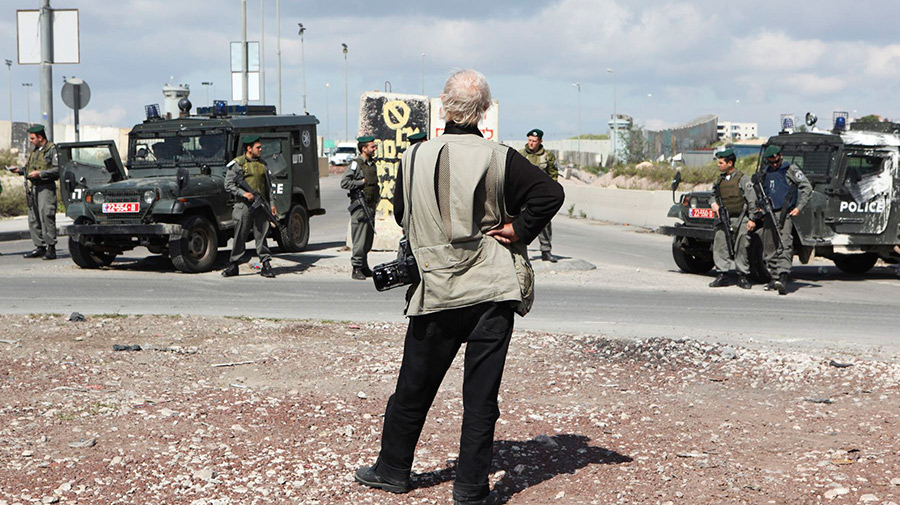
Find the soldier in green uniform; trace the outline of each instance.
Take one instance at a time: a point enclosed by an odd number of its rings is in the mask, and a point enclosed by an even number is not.
[[[272,214],[277,212],[272,204],[271,183],[268,170],[265,163],[261,158],[262,146],[259,135],[244,135],[241,140],[244,150],[244,154],[236,158],[227,165],[228,170],[225,179],[225,189],[237,198],[233,211],[233,217],[236,223],[234,241],[229,266],[221,273],[225,277],[237,276],[239,272],[239,264],[248,260],[249,256],[246,251],[246,242],[251,229],[255,240],[256,252],[262,265],[260,274],[264,277],[271,278],[276,277],[270,265],[271,257],[266,241],[270,224],[263,208],[251,208],[255,198],[259,197],[265,199],[265,204],[271,206]],[[249,192],[245,184],[253,191]]]
[[[764,290],[777,290],[780,295],[787,294],[788,276],[791,270],[793,255],[792,218],[798,215],[810,199],[812,192],[812,186],[799,167],[784,161],[780,146],[770,144],[764,152],[765,166],[761,171],[764,178],[762,184],[764,192],[772,201],[772,207],[780,221],[782,213],[786,213],[783,226],[776,230],[766,229],[763,234],[764,253],[771,281]],[[780,233],[784,247],[779,249],[774,237],[774,233]]]
[[[409,141],[410,148],[417,143],[427,140],[427,135],[425,131],[421,131],[407,136],[407,140]]]
[[[351,205],[349,209],[351,214],[351,227],[352,249],[351,262],[353,279],[362,280],[373,275],[367,263],[367,255],[372,247],[375,231],[367,219],[365,210],[354,197],[355,190],[362,190],[363,198],[371,216],[373,216],[380,198],[380,194],[374,157],[376,148],[373,136],[363,136],[357,138],[360,155],[351,162],[342,177],[340,183],[341,188],[350,191]]]
[[[28,129],[29,141],[34,148],[29,155],[26,165],[13,171],[24,176],[26,180],[26,198],[28,206],[28,221],[31,237],[36,249],[24,254],[25,259],[42,257],[46,260],[52,260],[57,258],[56,250],[57,236],[56,220],[57,204],[57,190],[56,181],[59,177],[58,154],[56,146],[47,139],[44,125],[35,125]]]
[[[532,163],[540,168],[556,182],[558,178],[558,168],[555,155],[545,149],[542,143],[543,131],[539,129],[532,129],[527,134],[527,146],[519,151],[522,155]],[[541,255],[543,261],[557,262],[557,258],[551,254],[551,240],[552,234],[551,223],[548,223],[539,235]]]
[[[734,258],[730,258],[725,232],[720,226],[716,228],[713,246],[713,258],[718,275],[708,286],[713,287],[725,286],[727,273],[731,270],[732,264],[738,275],[738,286],[743,289],[751,289],[751,283],[748,277],[749,271],[749,255],[750,231],[754,226],[751,220],[751,213],[757,209],[756,198],[750,177],[735,169],[736,156],[732,148],[715,153],[720,175],[714,183],[710,204],[717,217],[721,210],[715,196],[718,190],[723,205],[728,211],[734,244]]]

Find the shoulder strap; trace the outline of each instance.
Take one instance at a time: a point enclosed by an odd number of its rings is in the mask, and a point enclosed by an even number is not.
[[[408,206],[405,210],[408,214],[409,230],[412,235],[413,231],[413,217],[412,198],[414,185],[413,184],[414,168],[416,153],[422,142],[419,142],[414,145],[410,154],[409,173],[409,179],[410,183],[408,188],[405,188],[407,196]]]

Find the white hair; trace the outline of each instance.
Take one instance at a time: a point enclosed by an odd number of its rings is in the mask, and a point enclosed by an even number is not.
[[[462,69],[454,72],[447,80],[441,97],[443,106],[443,114],[446,121],[453,121],[463,126],[472,126],[477,124],[483,113],[491,106],[491,92],[485,77],[480,72],[470,69]]]

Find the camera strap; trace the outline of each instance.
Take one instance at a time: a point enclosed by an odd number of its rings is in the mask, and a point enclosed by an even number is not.
[[[412,198],[414,186],[413,185],[414,167],[416,154],[417,150],[422,143],[420,142],[414,145],[410,154],[409,173],[409,182],[410,180],[409,188],[403,188],[406,190],[408,205],[406,212],[409,212],[408,217],[410,232],[412,235],[413,231],[413,219]]]

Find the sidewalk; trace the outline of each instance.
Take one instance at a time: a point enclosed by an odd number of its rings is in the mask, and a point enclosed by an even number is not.
[[[28,220],[27,216],[19,216],[0,220],[0,242],[9,241],[21,240],[30,238],[30,234],[28,226]],[[58,213],[56,217],[56,224],[58,228],[63,226],[72,224],[72,220],[62,213]]]

